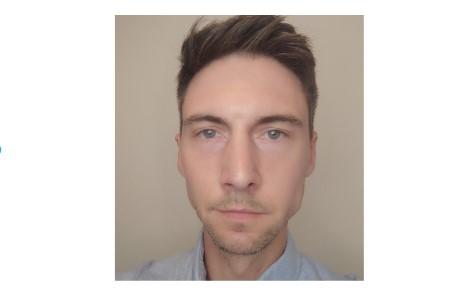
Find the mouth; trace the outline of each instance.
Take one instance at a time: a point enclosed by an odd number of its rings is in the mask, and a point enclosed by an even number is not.
[[[221,210],[217,210],[221,215],[228,219],[239,221],[244,221],[256,219],[264,215],[264,213],[262,212],[252,210],[248,209],[225,209]]]

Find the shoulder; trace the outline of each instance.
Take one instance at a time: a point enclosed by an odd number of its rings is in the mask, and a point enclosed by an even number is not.
[[[192,263],[192,251],[182,253],[173,257],[159,261],[150,261],[143,264],[134,270],[125,273],[117,274],[116,280],[185,280],[190,278]]]
[[[344,278],[332,272],[328,268],[321,264],[303,255],[300,255],[301,265],[300,280],[344,280]]]

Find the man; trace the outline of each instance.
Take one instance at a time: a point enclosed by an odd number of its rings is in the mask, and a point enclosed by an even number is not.
[[[214,22],[200,29],[197,22],[191,29],[182,46],[177,95],[180,115],[180,131],[175,137],[179,150],[177,163],[179,171],[185,179],[189,199],[203,225],[202,232],[195,248],[189,252],[161,262],[151,261],[137,270],[122,275],[118,279],[149,280],[327,280],[339,279],[333,273],[299,253],[288,231],[288,220],[299,210],[303,196],[305,179],[314,171],[317,133],[312,129],[317,97],[315,77],[315,61],[306,37],[297,33],[281,16],[237,16],[221,22]]]

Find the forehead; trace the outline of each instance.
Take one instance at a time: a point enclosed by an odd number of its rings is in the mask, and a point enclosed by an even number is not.
[[[183,118],[200,113],[210,113],[230,119],[237,118],[248,118],[259,117],[274,114],[293,114],[302,120],[305,126],[308,119],[308,110],[304,93],[300,81],[291,71],[274,59],[262,56],[252,57],[238,54],[234,54],[213,62],[200,71],[192,80],[187,91],[182,109]]]

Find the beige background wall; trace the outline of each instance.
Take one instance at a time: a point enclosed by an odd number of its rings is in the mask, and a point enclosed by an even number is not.
[[[178,68],[178,57],[180,46],[188,30],[197,17],[193,16],[116,16],[116,271],[127,271],[148,260],[164,258],[189,249],[194,245],[201,225],[187,199],[184,181],[176,169],[176,145],[173,138],[178,129],[178,117],[176,97],[176,79]],[[290,16],[286,19],[302,33],[311,38],[317,62],[317,78],[320,94],[315,123],[319,136],[317,148],[317,164],[315,172],[306,182],[306,192],[302,208],[290,223],[291,230],[300,250],[340,274],[355,273],[359,279],[363,279],[363,16]]]

